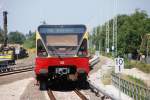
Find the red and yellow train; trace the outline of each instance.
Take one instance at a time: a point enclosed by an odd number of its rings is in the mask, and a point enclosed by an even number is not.
[[[79,80],[85,81],[90,69],[89,66],[88,47],[88,33],[85,25],[41,25],[38,27],[38,31],[36,33],[36,54],[35,69],[35,73],[37,78],[37,82],[38,80],[40,84],[40,89],[42,89],[46,87],[47,83],[51,82],[54,80],[69,80],[74,81]]]

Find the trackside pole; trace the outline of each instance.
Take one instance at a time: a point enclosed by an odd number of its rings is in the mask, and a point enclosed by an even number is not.
[[[121,74],[119,72],[119,100],[121,100],[121,87],[120,80],[120,76]]]

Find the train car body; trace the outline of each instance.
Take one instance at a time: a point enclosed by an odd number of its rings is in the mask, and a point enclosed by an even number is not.
[[[69,80],[73,81],[80,80],[86,80],[86,78],[89,72],[89,66],[88,47],[88,34],[86,30],[86,26],[84,25],[42,25],[38,27],[38,31],[36,33],[36,53],[35,68],[35,72],[37,79],[40,83],[40,84],[45,83],[49,80],[50,82],[54,80]]]
[[[5,48],[7,47],[3,48],[3,50],[0,50],[0,59],[4,60],[5,58],[8,62],[8,65],[14,65],[15,63],[15,59],[14,52],[15,54],[14,48]]]

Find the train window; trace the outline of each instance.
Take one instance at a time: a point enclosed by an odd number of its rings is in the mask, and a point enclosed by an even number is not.
[[[37,56],[42,57],[47,57],[48,55],[48,54],[41,40],[39,38],[37,41]]]
[[[87,39],[84,39],[82,43],[78,52],[78,56],[87,56]]]
[[[46,38],[46,43],[48,47],[49,45],[52,46],[77,46],[78,44],[78,36],[76,35],[47,35]]]

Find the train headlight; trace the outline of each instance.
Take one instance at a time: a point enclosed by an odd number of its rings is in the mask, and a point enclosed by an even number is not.
[[[40,69],[40,74],[47,74],[48,73],[48,69]]]
[[[79,73],[85,73],[85,69],[81,68],[78,68],[77,71]]]

